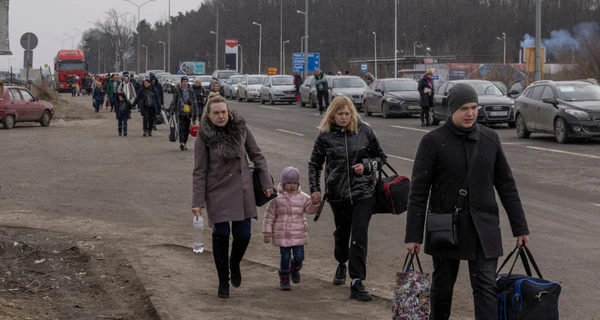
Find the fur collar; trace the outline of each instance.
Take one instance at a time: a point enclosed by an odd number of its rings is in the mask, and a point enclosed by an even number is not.
[[[223,157],[231,159],[239,156],[240,150],[246,146],[244,146],[246,134],[246,122],[240,115],[233,111],[230,110],[232,117],[224,128],[216,127],[205,114],[202,118],[200,128],[200,132],[207,146],[214,149],[216,154]]]

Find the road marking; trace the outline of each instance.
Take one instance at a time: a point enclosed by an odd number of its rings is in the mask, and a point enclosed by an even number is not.
[[[526,143],[523,142],[503,142],[502,145],[522,145]]]
[[[261,105],[262,108],[277,110],[283,110],[280,108],[267,106]]]
[[[397,128],[400,129],[410,130],[414,131],[423,132],[427,133],[431,131],[428,130],[420,129],[409,127],[400,126],[392,125],[391,127]]]
[[[313,116],[323,116],[323,115],[316,113],[318,114],[313,114]]]
[[[389,155],[389,154],[386,156],[390,157],[406,161],[413,162],[415,161],[413,160],[408,158],[396,156],[394,155]]]
[[[592,204],[595,206],[600,207],[600,204],[594,203]]]
[[[290,134],[300,136],[304,136],[304,134],[294,132],[281,129],[276,129],[276,131],[280,131],[281,132]]]
[[[595,159],[600,159],[600,156],[591,155],[566,151],[553,149],[543,148],[530,146],[526,146],[526,148],[535,150],[551,152],[571,155],[583,157]]]

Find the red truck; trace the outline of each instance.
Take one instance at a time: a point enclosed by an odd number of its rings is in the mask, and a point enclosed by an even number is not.
[[[87,61],[86,63],[83,51],[78,49],[74,49],[72,50],[60,50],[55,58],[55,76],[56,90],[60,92],[66,92],[70,91],[69,83],[73,77],[77,76],[79,78],[78,83],[81,88],[81,81],[85,75],[88,68]]]

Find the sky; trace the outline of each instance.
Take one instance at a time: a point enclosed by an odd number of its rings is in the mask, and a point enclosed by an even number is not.
[[[33,66],[38,67],[47,64],[52,67],[56,55],[64,43],[64,49],[71,49],[71,40],[62,42],[54,38],[65,40],[70,37],[63,33],[73,36],[80,32],[74,30],[74,27],[82,31],[95,27],[87,21],[105,20],[107,15],[103,13],[113,7],[122,13],[130,12],[129,19],[137,18],[138,8],[131,3],[121,0],[10,0],[9,21],[10,48],[13,54],[12,56],[0,56],[0,70],[7,70],[8,61],[7,57],[11,59],[9,64],[14,68],[21,68],[23,64],[24,49],[20,46],[20,38],[24,33],[31,32],[38,36],[39,43],[36,49],[34,49]],[[156,21],[166,20],[168,13],[168,6],[169,0],[155,0],[143,6],[140,12],[141,20],[145,19],[152,24]],[[204,0],[171,0],[171,15],[175,16],[179,12],[185,12],[197,9]],[[76,48],[80,40],[80,36],[75,36],[73,44]],[[139,5],[149,0],[130,0]]]

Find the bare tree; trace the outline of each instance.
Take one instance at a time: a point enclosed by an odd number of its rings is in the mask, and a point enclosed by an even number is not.
[[[114,59],[114,70],[123,70],[126,62],[130,61],[133,54],[133,32],[135,23],[125,15],[120,14],[116,9],[112,8],[108,12],[109,17],[104,21],[97,23],[97,27],[102,30],[103,36],[108,42],[113,49]]]

